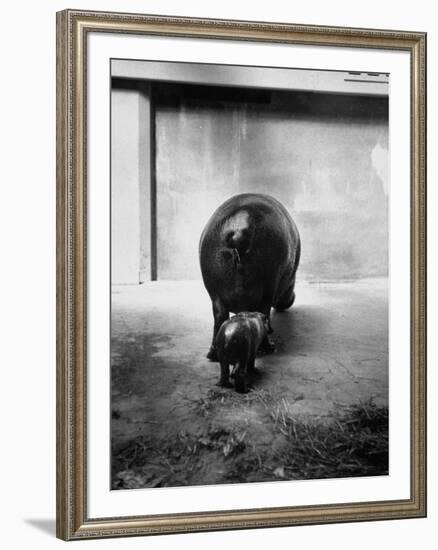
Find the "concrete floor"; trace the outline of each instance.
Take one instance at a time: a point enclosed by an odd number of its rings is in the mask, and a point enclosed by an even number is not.
[[[138,435],[168,437],[174,432],[203,430],[198,408],[208,400],[219,376],[219,364],[208,361],[205,356],[209,348],[213,323],[210,301],[201,281],[176,282],[161,281],[135,286],[117,286],[112,289],[112,434],[113,448],[117,448]],[[297,300],[289,311],[272,314],[273,338],[277,345],[276,353],[256,358],[257,374],[251,385],[256,390],[270,396],[273,402],[284,403],[292,415],[299,417],[323,417],[329,415],[334,407],[353,404],[373,398],[377,405],[388,405],[388,308],[387,279],[318,284],[304,283],[297,285]],[[214,419],[217,424],[243,422],[247,425],[263,424],[263,414],[242,405],[246,399],[232,390],[223,390],[223,399],[233,399],[233,407],[223,407],[221,414]]]

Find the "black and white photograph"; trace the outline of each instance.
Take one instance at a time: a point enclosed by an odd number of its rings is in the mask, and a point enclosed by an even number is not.
[[[139,60],[111,59],[111,73],[111,490],[380,476],[388,475],[388,349],[389,257],[389,105],[390,73],[276,68]]]

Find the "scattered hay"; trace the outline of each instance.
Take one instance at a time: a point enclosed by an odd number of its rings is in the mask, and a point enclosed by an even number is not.
[[[194,475],[202,466],[202,458],[207,455],[212,457],[209,461],[212,465],[220,459],[225,461],[230,460],[246,450],[245,436],[247,431],[227,429],[209,426],[205,434],[198,436],[182,431],[177,434],[172,440],[153,442],[142,436],[135,438],[124,447],[113,453],[112,469],[113,475],[112,489],[151,487],[191,485],[201,483],[192,481]]]
[[[208,423],[201,433],[188,433],[182,430],[170,439],[156,441],[140,436],[132,440],[124,448],[114,450],[112,459],[113,489],[168,486],[195,485],[210,483],[219,483],[331,478],[388,475],[388,409],[374,404],[372,400],[348,407],[339,408],[329,417],[308,422],[294,417],[286,400],[275,400],[269,392],[258,390],[236,398],[249,404],[262,404],[266,410],[266,421],[272,428],[273,440],[271,444],[261,445],[256,433],[252,436],[241,426],[224,427]],[[212,410],[210,406],[221,404],[226,397],[218,389],[210,401],[198,400],[198,411],[201,416],[209,416]],[[205,476],[213,467],[222,472],[221,477],[209,481]],[[229,392],[230,400],[235,399],[234,392]]]
[[[286,438],[287,444],[278,455],[279,464],[283,466],[286,479],[312,479],[346,477],[384,475],[388,474],[388,408],[379,407],[370,401],[346,408],[343,412],[336,411],[329,421],[306,423],[295,419],[287,410],[277,410],[273,417],[276,427]]]

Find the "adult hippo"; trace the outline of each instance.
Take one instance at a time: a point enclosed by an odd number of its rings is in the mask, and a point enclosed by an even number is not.
[[[289,214],[280,202],[266,194],[241,194],[233,197],[222,204],[212,215],[201,235],[199,247],[200,262],[203,280],[212,301],[214,320],[213,340],[207,357],[217,362],[217,353],[215,345],[216,335],[222,323],[228,319],[230,312],[237,313],[245,311],[263,313],[269,319],[271,307],[281,310],[287,309],[293,304],[295,297],[294,289],[296,273],[300,257],[300,237],[296,226]],[[272,349],[272,345],[267,335],[261,348]]]

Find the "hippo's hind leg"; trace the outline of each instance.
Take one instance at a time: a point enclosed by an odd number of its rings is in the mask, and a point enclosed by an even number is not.
[[[273,353],[276,349],[274,341],[270,338],[268,334],[266,334],[260,345],[259,350],[262,352],[266,354]]]
[[[285,310],[291,307],[295,300],[295,293],[294,289],[295,285],[295,275],[286,288],[275,301],[273,305],[276,310]]]
[[[272,300],[272,294],[271,292],[263,302],[261,306],[260,311],[262,313],[267,317],[268,321],[268,332],[264,337],[260,345],[259,349],[264,353],[271,353],[275,351],[275,346],[274,341],[270,338],[269,334],[272,334],[273,330],[271,326],[270,315]]]
[[[214,321],[214,325],[212,341],[211,346],[207,354],[207,358],[213,361],[218,361],[218,358],[216,346],[216,336],[223,322],[229,319],[229,312],[222,302],[219,298],[212,299]]]
[[[254,373],[255,371],[255,359],[253,358],[248,361],[248,364],[247,369],[248,373]]]

